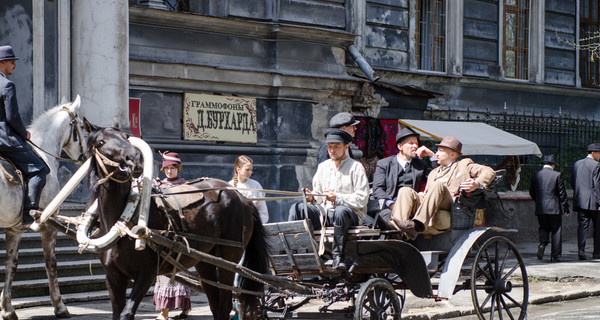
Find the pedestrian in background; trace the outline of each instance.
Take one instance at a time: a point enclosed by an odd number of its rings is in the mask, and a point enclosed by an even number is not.
[[[330,129],[339,129],[344,131],[348,133],[354,139],[356,131],[356,126],[360,123],[353,115],[347,112],[341,112],[332,117],[329,122]],[[323,142],[318,151],[317,160],[317,166],[329,158],[327,143]],[[348,148],[348,154],[350,158],[354,158],[351,149],[352,148]],[[330,131],[326,130],[323,135],[326,135]]]
[[[587,157],[576,162],[573,167],[572,180],[572,185],[574,189],[573,200],[573,210],[578,213],[578,227],[577,231],[578,245],[578,256],[579,260],[586,260],[585,248],[590,221],[593,227],[594,243],[593,258],[596,259],[600,258],[600,228],[598,216],[598,211],[599,207],[598,203],[599,179],[597,172],[598,161],[600,160],[600,143],[594,143],[589,145],[587,149],[588,153]]]
[[[163,275],[157,275],[155,284],[153,300],[157,310],[162,311],[156,318],[156,320],[169,320],[169,311],[175,309],[182,309],[181,313],[170,319],[184,319],[188,318],[191,308],[191,290],[178,282],[172,282],[170,277]],[[166,188],[183,184],[186,180],[179,176],[182,167],[182,163],[177,153],[171,152],[166,152],[161,154],[163,159],[162,164],[161,171],[165,173],[166,178],[161,181],[161,187]]]
[[[241,155],[235,160],[232,180],[227,183],[237,188],[246,189],[254,189],[252,190],[240,190],[238,191],[248,199],[257,198],[264,198],[265,194],[258,190],[263,190],[263,188],[259,182],[250,178],[253,172],[253,161],[249,156]],[[265,200],[260,200],[252,202],[257,207],[261,220],[263,224],[268,222],[269,218],[268,209]]]
[[[533,175],[530,185],[529,194],[535,202],[535,213],[539,223],[539,239],[540,243],[537,252],[537,258],[542,261],[545,249],[551,238],[551,262],[560,262],[562,253],[562,215],[568,216],[570,212],[568,202],[567,196],[561,173],[555,171],[556,165],[553,155],[545,155],[542,162],[543,168]]]

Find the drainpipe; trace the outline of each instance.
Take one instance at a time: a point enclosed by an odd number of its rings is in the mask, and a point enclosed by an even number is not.
[[[373,82],[379,79],[379,77],[368,63],[360,53],[356,47],[353,44],[348,46],[348,50],[351,55],[358,64],[361,69],[365,75],[366,75],[370,82]]]

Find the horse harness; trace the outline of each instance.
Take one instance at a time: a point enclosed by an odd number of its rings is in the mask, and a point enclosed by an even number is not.
[[[62,107],[62,110],[68,113],[70,119],[69,124],[71,127],[70,133],[68,138],[61,148],[66,147],[72,140],[78,142],[81,154],[85,153],[84,152],[82,141],[83,141],[82,135],[80,130],[77,124],[77,115],[73,113],[66,107]],[[58,160],[66,161],[71,162],[77,162],[78,160],[71,159],[67,158],[63,158],[55,155],[47,151],[40,147],[32,141],[28,141],[29,145],[30,144],[39,150],[45,153]]]

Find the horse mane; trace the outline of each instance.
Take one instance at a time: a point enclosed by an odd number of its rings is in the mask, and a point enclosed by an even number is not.
[[[47,126],[49,121],[53,119],[53,117],[57,112],[61,111],[63,107],[69,105],[69,103],[64,104],[58,105],[47,110],[43,113],[36,117],[28,128],[29,129],[34,129],[41,128]]]

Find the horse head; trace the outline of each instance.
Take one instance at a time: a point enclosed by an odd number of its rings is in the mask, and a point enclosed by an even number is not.
[[[69,126],[68,131],[66,131],[61,140],[62,151],[71,159],[81,161],[85,160],[85,152],[87,148],[86,139],[89,132],[84,127],[84,122],[77,116],[81,105],[81,99],[78,94],[76,98],[72,103],[67,103],[62,106],[62,110],[66,112],[69,116]]]
[[[143,172],[141,152],[130,143],[128,134],[120,130],[116,125],[112,127],[99,127],[91,124],[85,117],[83,120],[85,130],[90,132],[87,142],[87,149],[86,156],[92,158],[95,164],[93,167],[99,177],[103,179],[110,179],[117,182],[123,183],[131,181],[134,178],[138,178]]]

